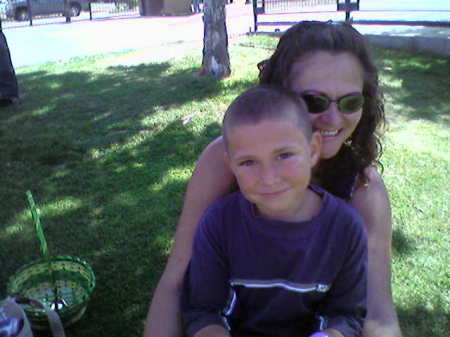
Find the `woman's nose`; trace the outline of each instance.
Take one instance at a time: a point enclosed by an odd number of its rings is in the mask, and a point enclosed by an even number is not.
[[[332,102],[329,106],[325,111],[321,113],[319,117],[322,121],[330,124],[334,124],[339,123],[342,119],[342,115],[337,106],[336,102]]]

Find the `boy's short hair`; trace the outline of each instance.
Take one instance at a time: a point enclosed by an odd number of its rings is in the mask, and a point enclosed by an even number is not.
[[[291,117],[297,118],[297,123],[299,128],[303,133],[307,140],[310,140],[312,135],[312,128],[309,119],[307,106],[301,97],[282,88],[273,86],[263,85],[249,89],[236,98],[230,105],[226,111],[223,120],[222,134],[226,145],[228,144],[227,134],[229,129],[235,126],[242,125],[253,125],[265,120],[274,120],[285,119]]]

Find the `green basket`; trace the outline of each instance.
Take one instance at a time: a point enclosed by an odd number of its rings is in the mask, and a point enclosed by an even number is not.
[[[64,326],[68,326],[81,318],[85,311],[92,292],[95,287],[95,276],[92,269],[88,263],[76,257],[64,256],[57,256],[49,258],[52,268],[55,282],[50,275],[48,261],[44,259],[37,260],[23,266],[10,278],[7,287],[7,293],[11,295],[16,294],[37,300],[49,307],[56,310],[60,316]],[[24,306],[24,309],[30,321],[33,328],[40,328],[44,329],[48,327],[47,317],[44,310],[35,308],[30,306]],[[58,296],[57,300],[60,305],[55,304],[55,284],[56,283]]]

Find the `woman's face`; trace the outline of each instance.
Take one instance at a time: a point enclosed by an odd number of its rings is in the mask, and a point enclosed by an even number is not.
[[[341,53],[333,54],[329,52],[319,51],[307,55],[293,64],[289,78],[289,88],[297,93],[310,92],[320,94],[324,94],[332,100],[336,100],[351,93],[362,93],[363,85],[363,69],[358,59],[350,53]],[[320,158],[325,159],[331,158],[335,156],[345,141],[350,137],[360,121],[362,114],[362,108],[350,114],[345,114],[339,111],[336,102],[331,102],[328,108],[324,111],[320,113],[310,114],[310,119],[314,129],[319,131],[322,136],[322,148]]]

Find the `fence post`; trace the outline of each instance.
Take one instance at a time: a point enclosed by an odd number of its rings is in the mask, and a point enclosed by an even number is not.
[[[265,14],[265,0],[253,0],[253,9],[254,23],[254,27],[255,33],[257,30],[257,18],[258,14]],[[262,7],[258,7],[258,1],[262,1],[261,2]]]
[[[31,27],[33,24],[32,20],[32,16],[31,1],[29,0],[27,0],[27,8],[30,24]]]
[[[341,2],[340,0],[336,0],[337,6],[337,11],[345,11],[345,22],[349,22],[350,20],[350,16],[352,11],[358,11],[359,9],[359,0],[349,0],[345,0],[345,2]]]
[[[92,13],[92,3],[93,2],[89,1],[89,12],[90,20],[92,21],[93,18]]]
[[[66,23],[70,23],[71,21],[71,19],[69,11],[69,7],[68,0],[64,0],[64,14],[66,22]]]
[[[256,13],[257,0],[253,0],[252,3],[253,9],[254,25],[254,32],[258,31],[257,30],[257,11]]]
[[[350,0],[345,0],[346,8],[345,20],[347,23],[350,19]]]

